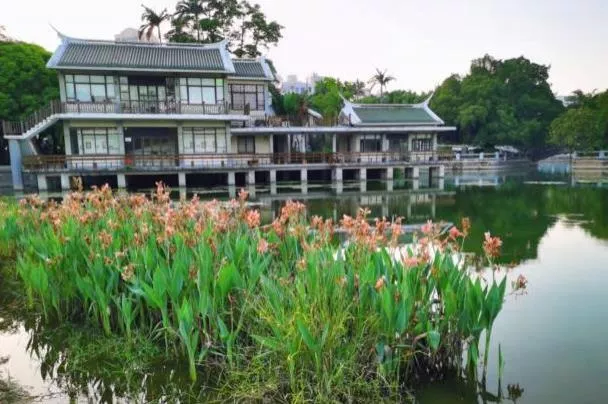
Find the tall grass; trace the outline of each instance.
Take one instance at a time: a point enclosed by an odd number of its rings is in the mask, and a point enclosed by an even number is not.
[[[397,247],[401,225],[381,220],[370,226],[364,210],[355,217],[344,217],[340,224],[349,234],[349,242],[342,248],[333,240],[334,222],[315,217],[307,221],[303,204],[288,201],[273,224],[261,225],[259,212],[248,208],[244,191],[237,200],[224,204],[194,200],[176,205],[170,202],[168,193],[161,185],[149,199],[141,195],[115,196],[107,186],[89,193],[72,193],[60,204],[30,197],[17,206],[4,206],[0,215],[2,245],[16,257],[16,271],[24,283],[29,304],[51,318],[100,327],[107,335],[147,335],[161,345],[168,355],[186,358],[191,379],[210,369],[223,369],[231,397],[286,397],[290,401],[343,399],[359,394],[394,394],[417,378],[439,375],[447,369],[478,369],[480,335],[489,336],[505,297],[506,281],[486,281],[471,274],[458,258],[467,223],[461,232],[454,227],[448,235],[439,234],[438,227],[427,223],[418,244],[406,249]],[[486,252],[491,259],[501,246],[499,240],[487,235]]]

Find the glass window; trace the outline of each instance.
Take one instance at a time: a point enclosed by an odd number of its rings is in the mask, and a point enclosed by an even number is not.
[[[240,153],[255,153],[255,140],[254,136],[243,136],[237,138],[237,152]]]
[[[245,85],[238,85],[234,84],[229,86],[232,108],[237,110],[241,110],[245,109],[245,105],[249,104],[249,108],[252,110],[256,110],[261,111],[265,110],[265,85],[255,85],[251,84]]]
[[[180,78],[180,98],[182,103],[195,104],[215,104],[223,102],[224,98],[223,93],[223,79],[203,78],[194,78]]]
[[[213,87],[203,87],[202,89],[203,93],[202,98],[204,103],[215,104],[216,100],[215,88]]]
[[[72,154],[76,153],[96,155],[102,154],[120,154],[121,150],[120,143],[120,137],[116,129],[112,128],[78,128],[72,129],[72,133],[76,135],[77,139],[77,150],[72,150]]]
[[[201,88],[199,87],[189,87],[188,92],[189,96],[187,99],[188,103],[195,104],[202,104],[203,99],[202,98]]]
[[[183,145],[184,154],[207,153],[227,153],[226,138],[226,133],[224,128],[208,128],[186,127],[182,129]]]
[[[114,79],[112,76],[65,75],[66,95],[67,101],[96,102],[104,102],[115,98]]]
[[[90,85],[86,84],[76,84],[76,99],[79,101],[85,102],[89,102],[92,100],[91,95],[90,89]]]

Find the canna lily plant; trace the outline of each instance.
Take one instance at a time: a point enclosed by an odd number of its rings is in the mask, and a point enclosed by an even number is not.
[[[506,279],[487,281],[473,274],[458,258],[470,227],[468,220],[444,233],[438,225],[428,222],[412,247],[400,247],[401,219],[390,222],[382,218],[370,223],[366,209],[354,217],[344,216],[338,225],[319,217],[307,218],[304,204],[288,201],[274,222],[262,225],[259,212],[248,207],[246,191],[228,203],[192,201],[172,204],[168,191],[160,182],[152,195],[114,195],[108,185],[87,193],[74,191],[61,202],[45,202],[34,196],[22,200],[18,207],[11,205],[0,213],[2,243],[16,259],[16,271],[24,284],[31,307],[49,318],[98,327],[108,335],[142,333],[166,348],[166,355],[185,358],[193,381],[207,366],[224,367],[226,383],[234,383],[247,370],[264,369],[255,382],[291,399],[338,399],[345,386],[370,385],[395,392],[414,381],[443,374],[449,368],[476,370],[481,360],[486,366],[491,328],[502,307],[506,291]],[[500,239],[486,236],[488,259],[499,254]],[[347,231],[349,243],[341,247],[333,234],[337,225]],[[480,339],[486,333],[485,356],[479,355]],[[525,278],[513,286],[525,287]]]

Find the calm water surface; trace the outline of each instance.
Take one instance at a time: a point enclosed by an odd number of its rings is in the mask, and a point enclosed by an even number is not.
[[[360,206],[370,207],[373,216],[404,216],[408,223],[422,223],[429,219],[458,223],[462,217],[470,217],[474,226],[465,247],[470,251],[480,252],[484,232],[489,231],[504,238],[502,263],[515,265],[508,277],[524,274],[529,280],[527,294],[508,297],[493,330],[490,365],[485,386],[456,379],[434,383],[420,388],[417,399],[420,403],[516,402],[523,403],[608,403],[605,378],[608,373],[608,354],[604,348],[608,337],[608,307],[606,289],[608,282],[608,185],[593,183],[573,186],[567,179],[534,173],[526,176],[507,176],[465,177],[446,179],[445,184],[423,184],[417,191],[407,184],[395,184],[392,192],[387,192],[384,183],[366,183],[362,192],[359,184],[345,185],[341,196],[326,186],[309,184],[307,196],[300,195],[297,188],[283,187],[272,197],[266,189],[256,190],[254,202],[258,203],[265,219],[271,221],[285,199],[297,196],[307,204],[309,213],[339,219],[345,214],[354,215]],[[8,358],[8,362],[0,366],[1,377],[10,377],[45,402],[65,402],[68,398],[65,380],[71,375],[63,375],[58,383],[57,374],[48,374],[48,363],[40,363],[46,348],[31,349],[30,343],[37,333],[17,321],[8,326],[7,318],[12,316],[10,307],[0,307],[0,356]],[[112,395],[91,379],[87,394],[73,392],[72,397],[98,402]],[[506,361],[500,387],[497,375],[498,344]],[[207,196],[228,197],[221,191]],[[165,368],[158,372],[169,373]]]

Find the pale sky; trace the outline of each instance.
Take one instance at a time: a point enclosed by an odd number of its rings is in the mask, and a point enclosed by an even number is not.
[[[466,73],[471,60],[488,53],[498,58],[524,56],[538,63],[551,65],[550,82],[555,93],[565,95],[576,89],[587,91],[607,89],[608,82],[608,0],[381,0],[257,0],[268,16],[285,26],[284,37],[278,46],[267,51],[281,75],[296,74],[302,79],[314,72],[349,80],[359,79],[367,81],[377,67],[386,70],[398,79],[389,85],[389,89],[431,90],[451,73]],[[10,35],[24,41],[37,43],[53,51],[59,42],[49,23],[68,36],[110,40],[125,27],[139,27],[142,2],[158,11],[165,7],[172,11],[177,0],[39,0],[33,1],[3,0],[0,9],[0,25],[4,25]]]

